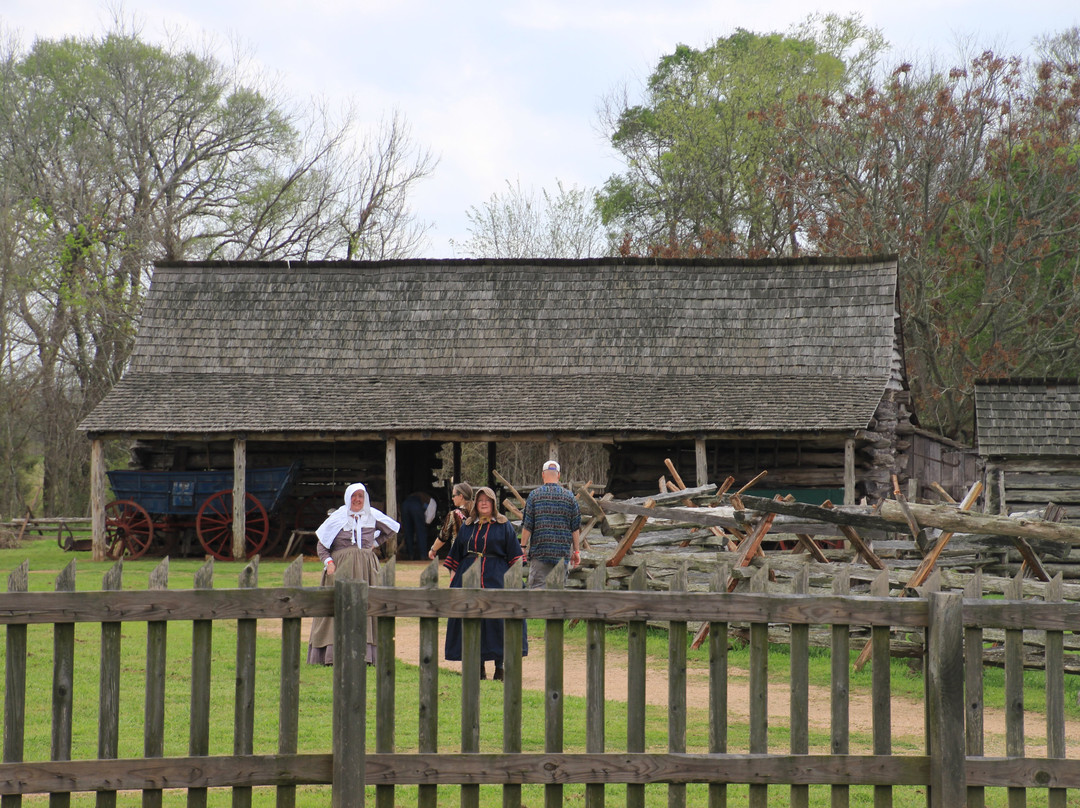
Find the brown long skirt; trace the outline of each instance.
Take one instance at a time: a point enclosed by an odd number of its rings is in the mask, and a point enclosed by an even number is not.
[[[380,566],[373,549],[362,549],[353,545],[336,552],[335,561],[335,573],[331,575],[324,570],[320,585],[332,588],[335,578],[345,580],[365,580],[371,585],[376,584]],[[318,617],[313,619],[311,627],[307,660],[308,664],[333,665],[334,621],[332,617]],[[368,617],[367,634],[366,661],[374,665],[376,658],[375,631],[375,619]]]

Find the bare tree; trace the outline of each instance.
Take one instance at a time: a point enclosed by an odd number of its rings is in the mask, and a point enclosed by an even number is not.
[[[508,180],[505,195],[494,194],[481,207],[471,206],[467,212],[470,237],[461,247],[468,256],[490,258],[582,258],[603,255],[610,252],[600,218],[591,192],[574,186],[568,189],[557,179],[555,193],[542,189],[538,195],[534,190],[521,188],[520,180],[512,185]]]
[[[132,348],[135,321],[156,259],[398,258],[417,248],[425,230],[407,210],[408,193],[434,168],[435,161],[411,142],[405,122],[396,114],[374,139],[357,146],[357,115],[351,111],[338,122],[317,107],[300,116],[244,80],[240,63],[224,65],[208,53],[148,45],[120,23],[105,37],[38,41],[25,53],[11,40],[0,49],[0,259],[4,297],[3,353],[0,377],[5,387],[32,397],[44,469],[44,511],[74,511],[85,502],[86,441],[76,438],[74,427],[120,376]]]

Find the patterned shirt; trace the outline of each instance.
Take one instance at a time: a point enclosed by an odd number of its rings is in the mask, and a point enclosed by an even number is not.
[[[572,533],[580,528],[581,520],[578,504],[572,493],[556,483],[546,483],[531,491],[527,498],[521,527],[530,531],[528,558],[548,562],[554,562],[570,558],[573,547]]]

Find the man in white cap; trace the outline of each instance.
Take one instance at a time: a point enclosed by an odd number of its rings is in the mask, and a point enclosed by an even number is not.
[[[547,460],[542,467],[542,485],[530,492],[523,512],[521,543],[529,561],[528,587],[532,589],[543,588],[549,574],[559,564],[577,566],[580,562],[580,529],[581,519],[578,505],[572,493],[559,484],[561,469],[557,460]]]

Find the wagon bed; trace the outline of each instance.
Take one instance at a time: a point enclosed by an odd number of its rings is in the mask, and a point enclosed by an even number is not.
[[[106,473],[116,499],[106,506],[106,526],[108,554],[113,557],[138,557],[147,551],[153,542],[155,531],[193,527],[205,550],[218,559],[230,559],[233,515],[232,496],[234,476],[233,470],[180,471],[114,470]],[[266,542],[270,514],[275,512],[293,483],[299,463],[288,466],[248,469],[245,474],[245,557],[250,557],[259,551]]]

